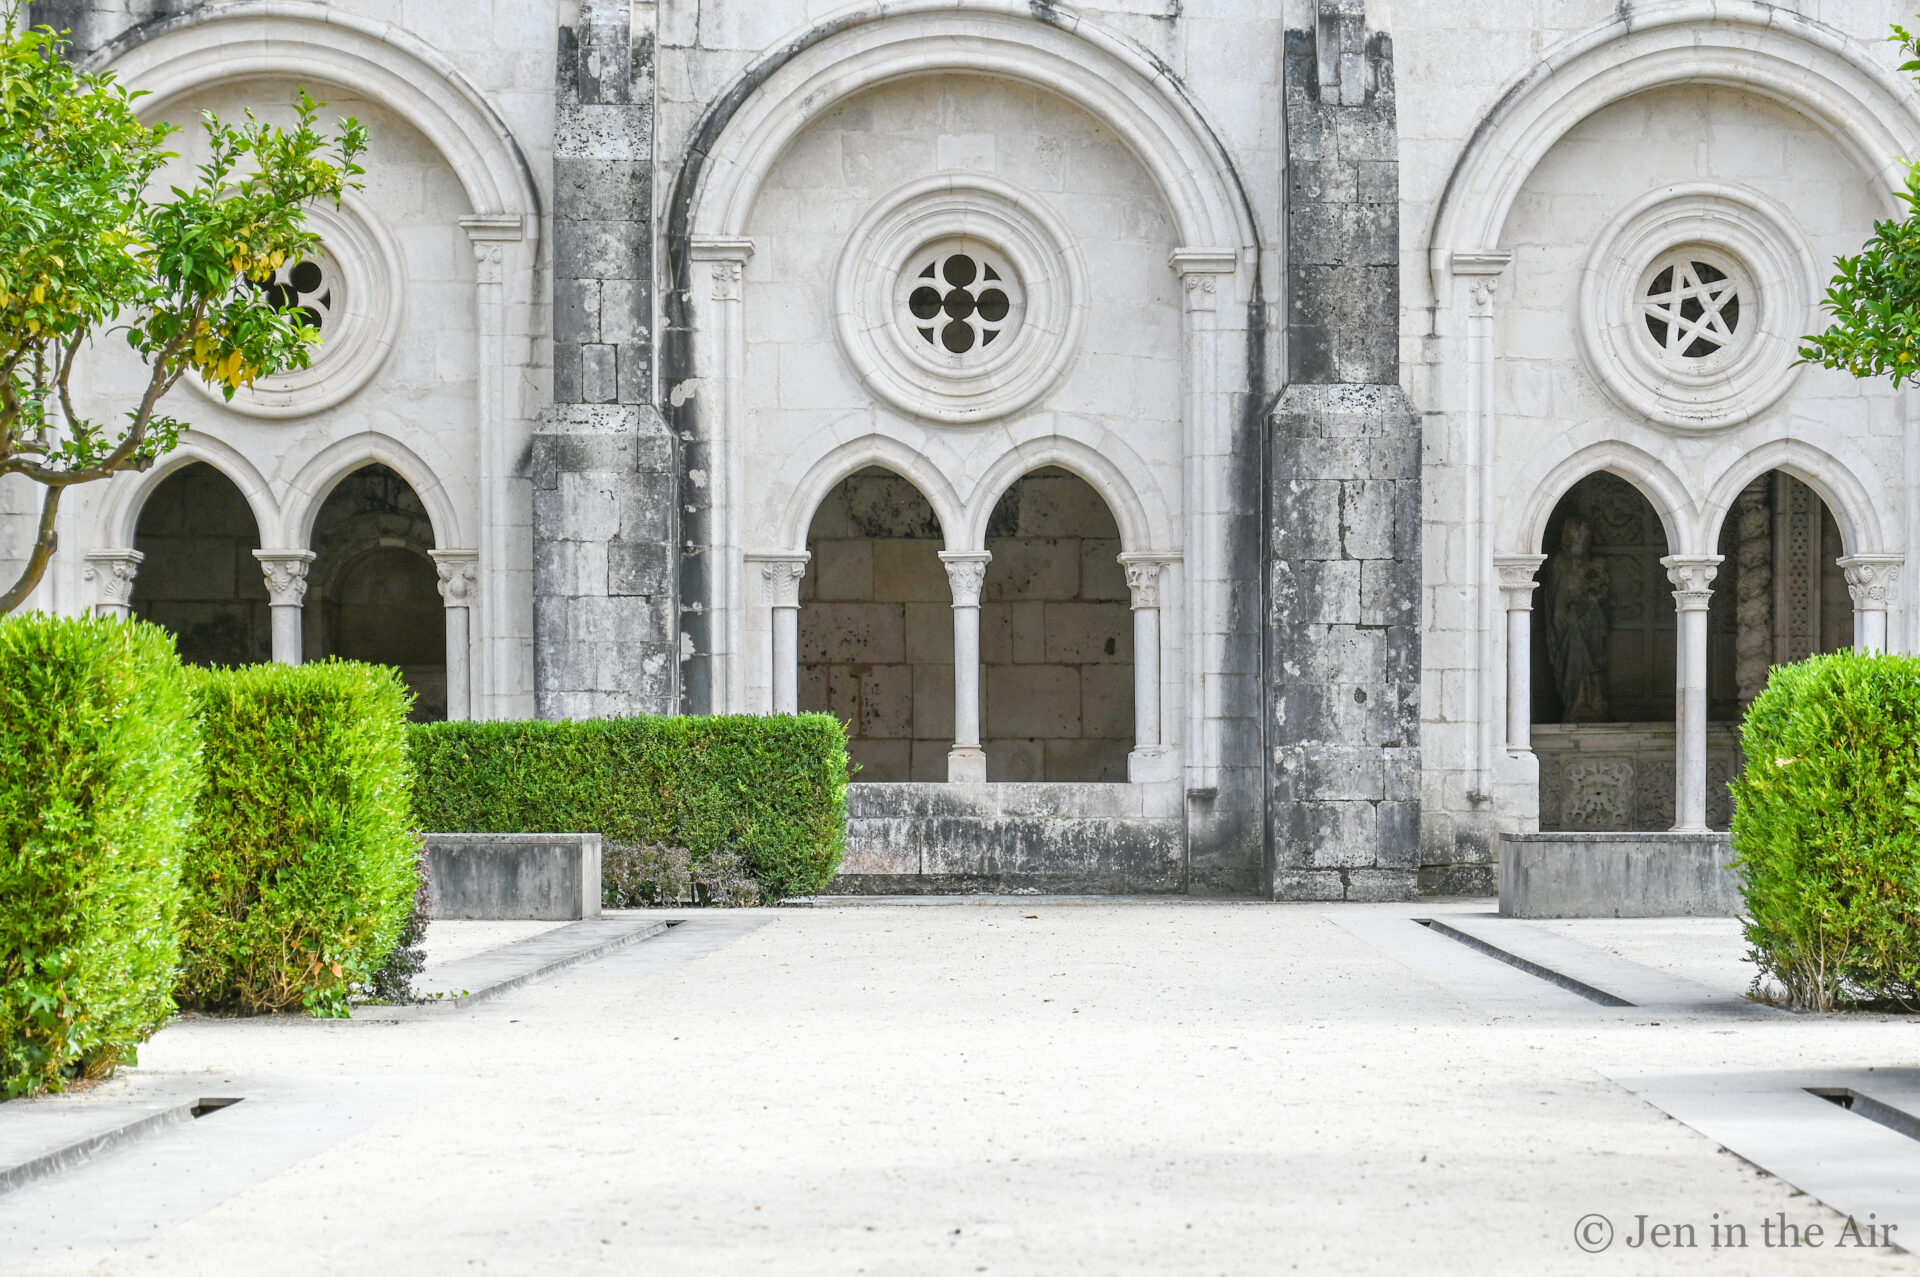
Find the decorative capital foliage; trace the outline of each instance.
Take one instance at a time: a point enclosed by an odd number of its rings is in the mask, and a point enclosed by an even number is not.
[[[1896,388],[1920,376],[1920,169],[1907,160],[1907,188],[1897,194],[1908,210],[1904,219],[1876,221],[1873,234],[1858,254],[1835,259],[1835,271],[1822,305],[1834,320],[1824,332],[1803,338],[1800,361],[1845,371],[1859,378],[1890,377]],[[1899,69],[1920,74],[1920,37],[1895,24],[1891,38],[1906,56]]]

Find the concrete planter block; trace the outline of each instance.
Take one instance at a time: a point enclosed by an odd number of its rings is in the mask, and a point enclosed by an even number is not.
[[[512,919],[563,921],[599,917],[601,903],[602,836],[595,833],[478,834],[444,833],[424,835],[431,871],[428,909],[433,919],[501,920]]]
[[[1744,910],[1738,874],[1729,866],[1734,854],[1728,833],[1592,832],[1499,835],[1499,912],[1506,916],[1528,918],[1738,916]]]

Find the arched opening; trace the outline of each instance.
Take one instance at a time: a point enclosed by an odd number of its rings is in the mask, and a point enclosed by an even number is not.
[[[1653,506],[1631,483],[1602,471],[1583,478],[1559,501],[1547,523],[1532,632],[1532,741],[1540,763],[1540,829],[1545,830],[1665,830],[1674,824],[1676,625],[1672,586],[1660,559],[1669,553],[1664,526]]]
[[[240,489],[213,465],[193,461],[162,479],[143,504],[136,525],[134,548],[144,555],[131,594],[131,613],[173,631],[183,660],[201,665],[234,665],[265,661],[271,658],[271,615],[263,571],[252,552],[261,546],[256,517]]]
[[[432,526],[422,502],[407,481],[385,465],[372,464],[354,471],[339,482],[317,513],[310,544],[315,554],[303,616],[305,653],[310,660],[332,657],[396,666],[417,700],[412,715],[417,722],[445,719],[447,711],[445,612],[430,551],[436,547]]]
[[[911,482],[890,471],[871,466],[846,478],[827,495],[813,515],[806,544],[812,556],[800,589],[798,705],[803,712],[832,712],[848,726],[850,756],[859,766],[856,782],[945,781],[954,723],[953,618],[950,587],[939,554],[944,533],[929,501]]]
[[[1085,480],[1058,467],[1045,467],[1020,478],[1000,497],[988,524],[985,548],[992,553],[982,598],[981,649],[984,683],[984,743],[989,781],[1125,782],[1134,733],[1132,621],[1117,524],[1106,502]]]

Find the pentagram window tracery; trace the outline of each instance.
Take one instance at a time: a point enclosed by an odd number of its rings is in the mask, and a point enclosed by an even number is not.
[[[1730,262],[1709,262],[1698,251],[1684,250],[1665,255],[1649,269],[1640,304],[1645,329],[1664,358],[1677,361],[1696,361],[1709,358],[1733,346],[1740,326],[1742,286],[1738,269]]]
[[[910,285],[904,300],[907,324],[925,345],[956,357],[988,349],[1007,336],[1017,318],[1018,288],[1010,267],[977,244],[943,246],[921,252],[909,269]]]

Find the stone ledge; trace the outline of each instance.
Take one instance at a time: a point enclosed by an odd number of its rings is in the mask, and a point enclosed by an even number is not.
[[[438,833],[423,835],[430,866],[428,914],[434,918],[473,920],[517,919],[567,921],[600,916],[602,841],[599,833],[486,834]]]
[[[1744,906],[1737,873],[1728,866],[1734,854],[1728,833],[1601,832],[1573,833],[1500,834],[1499,839],[1500,914],[1526,918],[1739,916]]]

